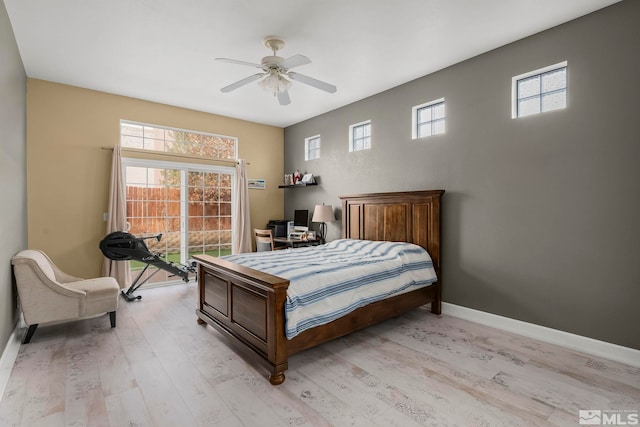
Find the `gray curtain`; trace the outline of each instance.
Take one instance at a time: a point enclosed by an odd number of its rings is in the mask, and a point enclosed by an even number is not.
[[[126,217],[125,186],[123,180],[123,173],[121,161],[121,146],[119,144],[114,147],[112,160],[111,177],[109,197],[109,214],[106,233],[109,234],[116,231],[128,231],[128,225]],[[105,257],[103,264],[103,276],[107,276],[114,277],[118,282],[121,288],[127,287],[131,281],[128,261],[114,261]]]
[[[247,252],[251,252],[252,248],[252,236],[250,220],[249,198],[248,187],[248,181],[246,171],[246,161],[240,159],[236,167],[235,193],[236,197],[236,201],[233,229],[234,231],[232,239],[232,253],[235,254]]]

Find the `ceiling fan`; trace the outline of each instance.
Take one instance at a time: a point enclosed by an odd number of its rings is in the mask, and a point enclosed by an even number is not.
[[[262,69],[262,72],[252,75],[222,88],[221,91],[225,93],[230,92],[241,87],[264,77],[258,84],[265,89],[270,91],[277,97],[280,104],[285,105],[290,104],[290,99],[288,91],[292,83],[288,78],[330,93],[335,93],[337,88],[333,85],[299,73],[289,70],[295,67],[311,63],[311,60],[306,56],[298,54],[285,59],[277,55],[277,51],[281,49],[285,43],[280,39],[273,36],[268,36],[264,41],[264,45],[273,51],[273,55],[263,57],[260,64],[226,58],[215,58],[219,61],[248,66],[256,68]]]

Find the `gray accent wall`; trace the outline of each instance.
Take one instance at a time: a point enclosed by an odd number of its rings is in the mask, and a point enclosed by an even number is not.
[[[26,75],[4,4],[0,1],[0,198],[2,205],[0,219],[0,354],[4,348],[17,323],[18,316],[16,290],[12,282],[10,258],[17,252],[27,247],[26,162]]]
[[[328,225],[330,240],[340,237],[340,195],[390,191],[443,189],[443,301],[640,350],[640,122],[640,0],[626,0],[602,10],[484,54],[355,103],[285,128],[285,171],[290,173],[297,169],[319,176],[318,187],[285,189],[285,212],[292,214],[294,209],[312,209],[318,203],[333,204],[339,220]],[[568,108],[518,119],[511,119],[511,77],[566,60],[568,64]],[[411,140],[411,107],[444,97],[446,104],[446,134],[418,140]],[[372,119],[372,149],[365,152],[348,152],[348,125]],[[304,161],[304,138],[321,134],[321,159]],[[429,55],[428,42],[424,51],[415,54]]]

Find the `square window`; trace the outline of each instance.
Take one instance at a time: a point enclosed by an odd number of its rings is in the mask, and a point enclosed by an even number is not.
[[[305,138],[305,159],[306,161],[320,158],[320,153],[321,139],[320,135],[316,135],[316,136]]]
[[[526,73],[512,78],[512,118],[522,117],[534,114],[566,108],[567,102],[567,61]]]
[[[359,123],[358,124],[350,125],[349,132],[349,143],[350,141],[349,151],[357,151],[366,150],[371,148],[371,120]]]
[[[412,107],[412,139],[417,139],[444,133],[445,131],[445,106],[444,97],[427,103]]]

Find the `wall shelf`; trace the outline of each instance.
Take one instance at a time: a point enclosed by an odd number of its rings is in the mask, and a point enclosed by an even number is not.
[[[315,186],[318,184],[314,182],[315,183],[307,183],[291,185],[279,185],[278,188],[302,188],[310,186]]]

